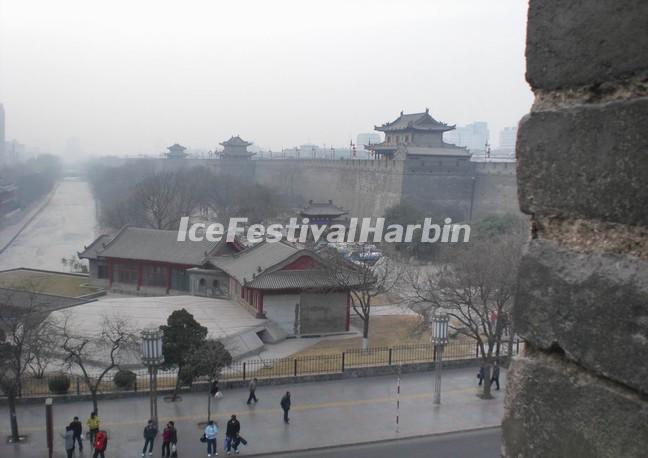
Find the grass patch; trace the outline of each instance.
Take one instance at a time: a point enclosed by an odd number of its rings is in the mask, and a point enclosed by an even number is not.
[[[39,293],[70,297],[77,297],[99,291],[97,288],[89,284],[89,278],[80,276],[63,273],[55,273],[35,271],[25,269],[0,272],[0,287],[10,288],[24,290],[28,290]]]

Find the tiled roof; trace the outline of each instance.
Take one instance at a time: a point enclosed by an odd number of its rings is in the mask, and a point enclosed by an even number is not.
[[[98,251],[103,249],[103,245],[108,243],[112,237],[106,234],[102,234],[89,245],[85,247],[83,251],[78,253],[79,258],[84,259],[97,259],[98,255]]]
[[[304,216],[338,216],[343,215],[349,213],[342,208],[335,205],[330,201],[325,203],[321,203],[310,201],[308,205],[304,209],[300,211],[300,214]]]
[[[433,131],[437,131],[441,132],[446,131],[453,130],[454,126],[447,125],[436,120],[431,116],[427,110],[423,113],[403,114],[401,111],[401,115],[395,121],[378,126],[375,126],[375,130],[384,132],[399,131],[407,129],[411,129]]]
[[[407,146],[406,150],[408,155],[409,156],[413,155],[424,156],[451,156],[470,157],[471,153],[467,149],[463,147],[459,147],[451,145],[445,145],[442,147],[437,148],[435,147],[425,147]]]
[[[233,256],[211,257],[208,261],[216,267],[221,269],[234,278],[242,284],[253,280],[255,277],[269,268],[285,260],[300,250],[293,246],[283,242],[262,242],[257,245]]]
[[[346,277],[342,280],[337,280],[332,272],[324,270],[281,270],[261,275],[246,285],[253,288],[268,290],[305,289],[309,289],[334,288],[342,286],[352,286]],[[357,284],[361,283],[358,279]]]
[[[144,260],[189,265],[201,265],[206,256],[214,250],[220,242],[198,241],[177,241],[178,232],[171,230],[161,230],[141,228],[126,226],[120,230],[114,238],[101,250],[97,250],[97,256],[104,257],[138,260]]]
[[[238,136],[233,136],[228,140],[224,142],[220,143],[220,145],[225,146],[249,146],[253,144],[244,140],[239,136],[237,135]]]

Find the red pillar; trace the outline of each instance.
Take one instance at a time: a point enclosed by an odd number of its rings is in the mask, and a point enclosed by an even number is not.
[[[346,331],[349,331],[350,329],[351,308],[351,293],[347,291],[347,302],[346,321]]]
[[[109,289],[112,285],[113,281],[113,264],[111,260],[109,258],[107,262],[108,266],[108,273],[109,285]]]
[[[167,266],[166,290],[166,294],[168,294],[171,288],[171,277],[172,271],[171,266]]]
[[[143,269],[142,264],[143,263],[139,262],[137,264],[137,291],[139,291],[142,284],[142,273]]]
[[[263,295],[262,291],[258,291],[258,301],[257,310],[258,314],[262,315],[264,314],[263,305]]]

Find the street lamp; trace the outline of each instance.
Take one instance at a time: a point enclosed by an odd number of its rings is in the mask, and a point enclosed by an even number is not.
[[[142,330],[142,363],[148,367],[149,373],[150,412],[150,417],[157,426],[157,374],[158,366],[162,364],[164,360],[162,349],[162,332],[158,329]]]
[[[441,402],[441,388],[442,366],[442,359],[444,347],[448,342],[448,331],[449,317],[445,314],[434,314],[431,319],[432,331],[431,341],[434,346],[435,366],[435,370],[434,403],[439,405]]]

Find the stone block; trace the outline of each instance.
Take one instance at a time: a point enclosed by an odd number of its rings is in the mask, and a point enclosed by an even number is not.
[[[527,62],[527,79],[533,88],[548,89],[594,84],[626,77],[648,69],[648,33],[646,29],[648,14],[648,3],[644,0],[531,0],[529,6],[526,50]]]
[[[507,397],[505,402],[506,412],[503,422],[503,457],[510,458],[634,458],[645,457],[648,449],[648,403],[631,391],[604,380],[594,377],[558,356],[539,354],[532,354],[528,357],[517,359],[508,374]]]
[[[569,358],[592,371],[648,394],[648,365],[646,359],[648,352],[648,263],[635,257],[612,254],[590,253],[578,253],[565,248],[552,241],[533,240],[529,244],[521,262],[518,279],[518,289],[513,314],[516,331],[535,347],[549,351],[556,343]]]
[[[595,218],[605,221],[636,225],[648,225],[648,188],[646,181],[648,168],[648,97],[627,101],[623,101],[551,111],[536,112],[526,116],[520,124],[517,147],[518,164],[517,169],[519,202],[523,212],[531,214]]]

